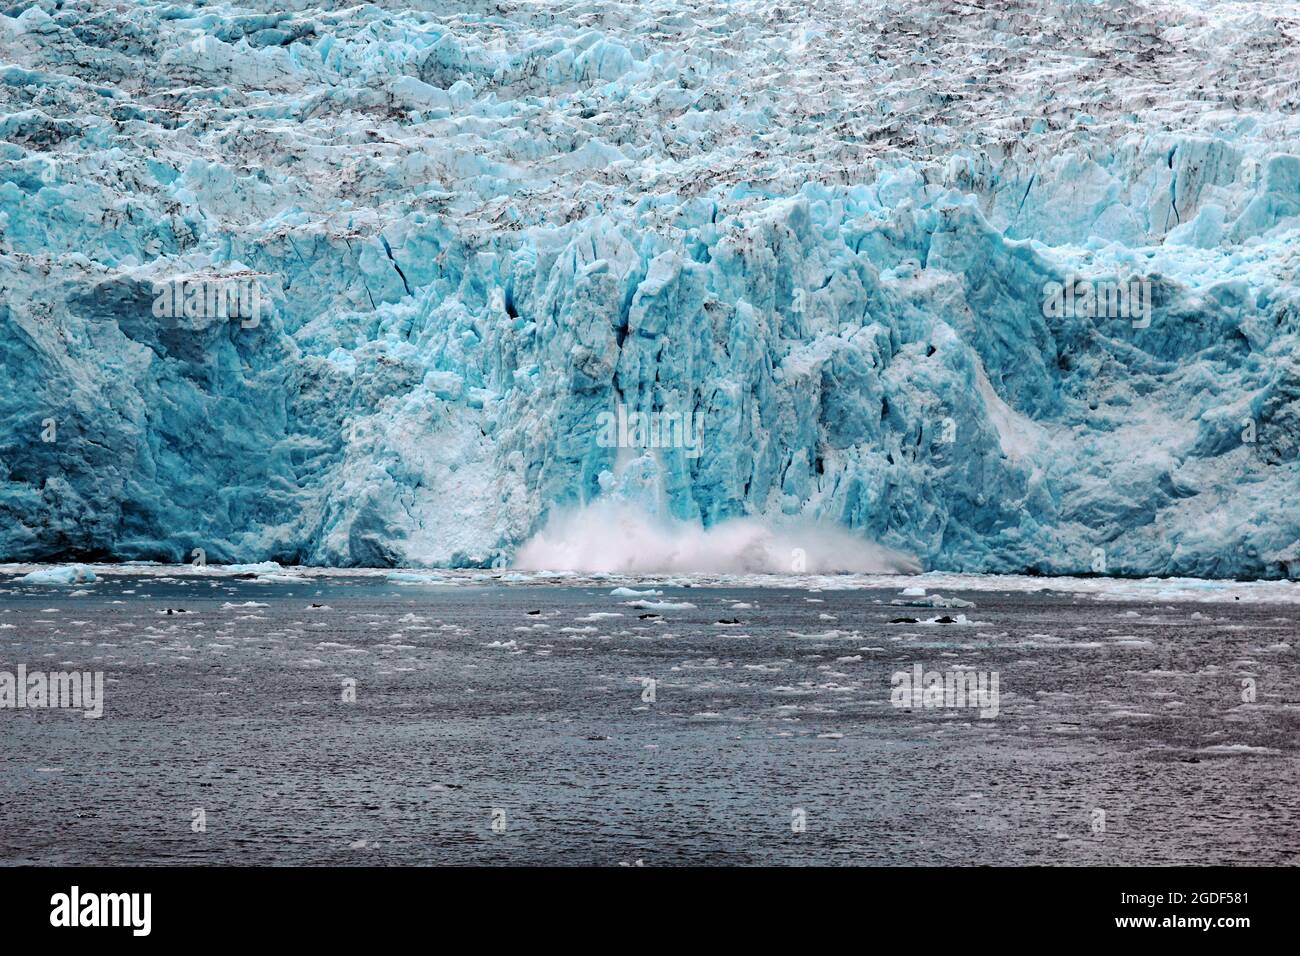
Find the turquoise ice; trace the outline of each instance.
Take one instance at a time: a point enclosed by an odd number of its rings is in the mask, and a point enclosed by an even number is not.
[[[561,16],[548,6],[458,2],[345,5],[40,2],[19,2],[0,17],[0,560],[156,559],[361,565],[465,566],[507,561],[557,513],[613,500],[706,528],[734,519],[831,523],[938,570],[1300,577],[1300,137],[1294,58],[1269,7],[1051,2],[1003,15],[945,3],[586,3]],[[1044,315],[1044,288],[1069,280],[1150,283],[1150,319]],[[613,448],[598,435],[618,405],[640,412],[702,416],[702,447]],[[222,280],[257,284],[258,315],[154,314],[160,284]]]

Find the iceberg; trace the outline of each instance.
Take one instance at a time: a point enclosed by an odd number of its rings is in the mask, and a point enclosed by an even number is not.
[[[567,14],[466,2],[291,5],[63,2],[12,5],[0,20],[0,562],[186,561],[391,568],[482,567],[679,570],[798,568],[803,528],[833,529],[887,558],[854,569],[1300,579],[1300,120],[1279,12],[1247,5],[1042,3],[1001,11],[956,4],[825,3],[806,7],[751,0],[707,8],[595,0]],[[652,568],[581,545],[613,512],[662,545]]]
[[[97,580],[94,571],[83,565],[76,564],[47,568],[41,568],[14,579],[15,583],[57,586],[66,586],[75,584],[92,583]]]

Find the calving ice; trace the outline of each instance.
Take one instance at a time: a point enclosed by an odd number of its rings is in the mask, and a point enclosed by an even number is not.
[[[616,412],[602,412],[596,417],[600,431],[597,437],[598,446],[606,448],[681,448],[687,458],[698,458],[702,450],[703,412],[635,411],[629,412],[625,404],[619,403]]]
[[[52,926],[62,928],[91,927],[130,927],[136,937],[148,936],[151,931],[151,893],[82,893],[75,884],[68,893],[59,893],[52,896],[50,922]]]
[[[918,662],[911,670],[895,672],[891,678],[891,702],[895,707],[917,709],[978,707],[980,718],[995,718],[1000,711],[999,672],[979,672],[967,670],[926,671]]]
[[[95,719],[103,716],[104,694],[104,672],[56,672],[28,671],[25,665],[19,664],[15,672],[0,671],[0,709],[81,709],[85,718]]]

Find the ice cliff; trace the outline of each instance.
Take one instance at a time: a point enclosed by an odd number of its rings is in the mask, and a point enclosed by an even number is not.
[[[732,518],[821,520],[941,570],[1300,577],[1300,13],[1294,4],[1106,2],[725,2],[121,3],[0,0],[0,560],[187,559],[362,565],[474,565],[510,557],[556,513],[617,499],[707,528]],[[1072,279],[1149,282],[1150,322],[1045,314],[1043,288]],[[157,284],[233,277],[254,283],[265,300],[255,323],[217,314],[156,316]],[[702,415],[702,448],[627,449],[600,441],[602,415],[617,409]]]

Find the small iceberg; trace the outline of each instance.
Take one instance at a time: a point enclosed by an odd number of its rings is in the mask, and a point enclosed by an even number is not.
[[[404,571],[395,571],[387,574],[385,579],[389,582],[399,584],[443,584],[454,583],[454,581],[442,575]]]
[[[896,599],[889,602],[891,606],[923,607],[936,608],[970,608],[975,607],[975,603],[954,597],[945,597],[939,594],[930,595],[913,597],[905,600]]]
[[[84,565],[78,564],[39,569],[16,579],[17,583],[62,586],[96,582],[96,575],[92,570]]]
[[[233,574],[264,574],[281,572],[285,569],[276,561],[265,561],[264,562],[226,565],[219,568],[222,572]]]

